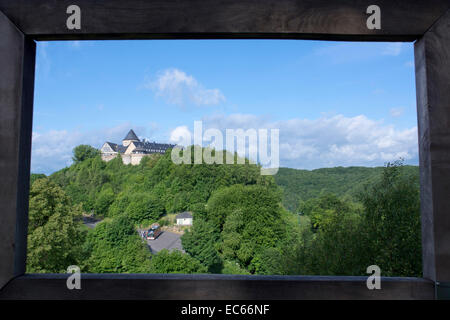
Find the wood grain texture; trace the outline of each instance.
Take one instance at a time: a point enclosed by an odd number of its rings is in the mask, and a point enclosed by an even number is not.
[[[225,275],[127,274],[81,274],[81,290],[68,290],[66,286],[67,274],[29,274],[15,279],[6,286],[0,293],[0,299],[142,299],[163,300],[178,299],[201,300],[205,299],[216,300],[250,300],[254,299],[265,300],[322,299],[434,299],[434,282],[415,278],[381,278],[381,290],[369,290],[366,286],[367,277],[337,277],[315,276],[249,276]]]
[[[25,33],[39,40],[108,39],[120,39],[223,38],[278,38],[331,40],[384,41],[412,41],[423,35],[426,31],[450,6],[450,0],[380,0],[374,1],[381,9],[382,30],[369,30],[366,26],[367,15],[366,11],[368,6],[374,4],[373,0],[126,0],[76,0],[0,0],[0,9]],[[81,30],[67,30],[66,25],[67,14],[65,9],[72,4],[76,4],[82,9]]]
[[[421,176],[421,200],[424,277],[437,281],[450,282],[450,10],[415,44],[416,76],[419,143],[419,152]]]
[[[424,35],[416,44],[416,61],[420,150],[422,218],[424,258],[424,277],[436,281],[450,281],[450,114],[450,13],[444,14],[449,7],[449,0],[381,0],[376,3],[382,10],[382,30],[367,30],[365,9],[374,1],[358,0],[161,0],[112,0],[106,1],[80,0],[75,3],[82,8],[82,29],[78,31],[66,30],[66,7],[74,2],[67,0],[0,0],[0,113],[0,143],[3,147],[0,162],[0,267],[0,288],[15,276],[0,292],[0,298],[37,299],[128,299],[414,299],[434,298],[434,283],[423,279],[401,278],[383,278],[381,291],[367,290],[364,277],[274,277],[151,275],[83,275],[83,290],[70,292],[65,286],[66,275],[22,275],[25,269],[26,237],[34,71],[35,46],[33,40],[110,39],[236,38],[275,38],[371,41],[412,41]]]
[[[0,288],[12,278],[25,273],[28,196],[30,165],[31,136],[34,78],[35,46],[34,41],[28,39],[0,12],[0,138],[0,144],[2,148],[2,153],[0,157],[0,175],[1,179],[0,188]]]

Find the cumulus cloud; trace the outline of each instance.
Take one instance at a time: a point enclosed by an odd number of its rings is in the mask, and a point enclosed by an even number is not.
[[[187,74],[179,69],[171,68],[160,73],[155,81],[146,84],[145,87],[154,90],[157,96],[163,97],[168,103],[182,106],[188,103],[191,103],[198,106],[203,106],[216,105],[226,100],[220,89],[207,89],[192,76]]]
[[[392,117],[401,117],[399,116],[403,115],[405,109],[403,107],[400,107],[396,108],[392,108],[390,109],[390,113]]]
[[[192,137],[192,133],[191,132],[188,128],[187,126],[179,126],[177,127],[171,131],[169,140],[172,143],[183,146],[187,146],[192,144],[190,141]]]
[[[405,67],[412,68],[416,67],[415,66],[415,62],[413,61],[409,61],[405,62]]]
[[[403,48],[406,46],[402,43],[398,42],[394,43],[391,43],[387,45],[386,46],[382,53],[384,55],[392,56],[396,56],[400,55],[403,50]]]
[[[387,162],[402,158],[410,162],[417,163],[418,150],[417,127],[400,130],[391,125],[387,125],[382,122],[370,119],[363,115],[352,117],[346,117],[342,115],[324,116],[318,119],[292,119],[280,121],[272,121],[266,117],[244,114],[235,114],[231,115],[216,115],[203,118],[203,130],[210,128],[216,128],[225,133],[225,129],[236,129],[241,128],[245,130],[252,128],[280,129],[280,156],[281,166],[297,168],[313,169],[323,167],[346,166],[372,166],[383,165]],[[188,127],[183,127],[185,131]]]
[[[216,115],[203,117],[203,134],[208,129],[219,129],[226,138],[225,129],[279,129],[279,146],[281,166],[310,169],[339,166],[377,166],[382,165],[386,162],[402,158],[411,163],[417,163],[418,149],[417,127],[412,127],[408,129],[398,129],[381,121],[370,119],[363,115],[352,117],[346,117],[342,115],[325,115],[317,119],[304,119],[296,118],[285,120],[275,121],[269,117],[246,114]],[[115,127],[92,131],[68,130],[33,131],[31,166],[34,173],[42,172],[48,174],[72,164],[72,149],[79,144],[88,144],[98,148],[106,141],[117,142],[121,141],[130,128],[134,128],[137,134],[148,134],[152,129],[136,126],[129,123],[124,123]],[[192,144],[186,141],[187,136],[193,139],[193,133],[187,125],[177,127],[171,131],[169,136],[171,143]]]
[[[365,43],[335,43],[322,46],[315,50],[314,54],[319,57],[324,59],[324,60],[335,64],[352,63],[363,61],[367,61],[380,58],[387,56],[399,56],[406,49],[408,45],[403,43],[371,43],[367,42]]]
[[[145,128],[131,125],[130,123],[124,123],[114,127],[88,131],[74,130],[52,130],[44,132],[38,131],[33,131],[32,137],[31,173],[43,173],[48,174],[72,164],[72,151],[75,146],[82,144],[87,144],[99,149],[105,141],[120,142],[123,138],[130,128],[134,128],[137,132],[144,132]]]
[[[69,47],[78,49],[79,48],[81,47],[81,41],[68,41],[67,44]]]

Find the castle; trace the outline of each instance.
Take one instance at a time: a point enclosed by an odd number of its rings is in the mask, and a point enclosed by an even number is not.
[[[136,135],[134,131],[131,129],[126,136],[122,141],[122,146],[111,142],[105,142],[101,148],[101,156],[103,161],[109,161],[120,155],[124,164],[130,164],[135,165],[139,164],[142,158],[151,154],[164,154],[166,150],[175,146],[171,144],[162,144],[154,142],[149,142],[145,140],[141,141]]]

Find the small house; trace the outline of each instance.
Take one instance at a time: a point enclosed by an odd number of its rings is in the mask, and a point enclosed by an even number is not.
[[[185,225],[183,226],[190,225],[188,226],[192,225],[193,221],[193,216],[188,212],[186,211],[181,213],[176,216],[177,225]]]

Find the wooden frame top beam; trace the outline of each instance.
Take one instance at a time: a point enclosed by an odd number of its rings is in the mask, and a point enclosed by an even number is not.
[[[106,1],[88,0],[0,0],[0,10],[25,34],[37,40],[129,39],[214,38],[271,38],[363,41],[414,41],[424,34],[450,7],[450,0],[265,0],[110,0]],[[66,23],[68,6],[74,4],[81,8],[81,30],[68,30]],[[366,12],[368,7],[375,4],[381,8],[381,30],[368,30],[366,23],[369,16]]]

